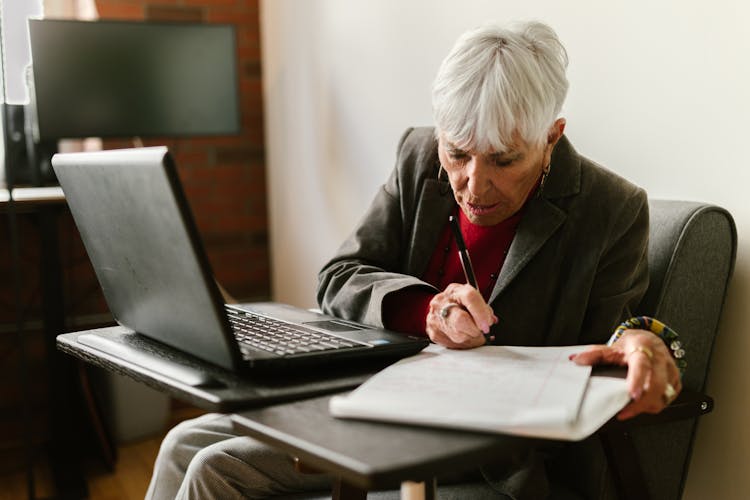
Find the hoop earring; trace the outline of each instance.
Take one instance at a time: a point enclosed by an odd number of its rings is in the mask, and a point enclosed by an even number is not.
[[[542,172],[542,176],[539,187],[537,193],[537,197],[541,196],[543,189],[549,173],[551,169],[551,163],[549,163],[544,167]]]
[[[448,177],[448,173],[444,168],[442,163],[438,162],[438,175],[437,180],[442,181],[447,181],[451,180]]]
[[[440,162],[437,162],[438,168],[437,179],[440,183],[440,194],[445,195],[452,191],[452,187],[451,186],[449,177],[447,173]]]

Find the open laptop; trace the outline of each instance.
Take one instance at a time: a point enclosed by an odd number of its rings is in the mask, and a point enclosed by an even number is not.
[[[286,370],[315,364],[378,357],[398,358],[416,353],[428,344],[427,339],[400,334],[275,302],[225,305],[215,282],[171,156],[165,146],[95,152],[56,154],[51,161],[112,314],[120,325],[150,340],[139,353],[142,342],[116,335],[103,335],[95,331],[76,336],[76,342],[114,358],[123,358],[140,366],[154,361],[154,342],[167,345],[225,369],[236,372],[278,368]],[[188,375],[173,365],[175,378],[183,378]]]

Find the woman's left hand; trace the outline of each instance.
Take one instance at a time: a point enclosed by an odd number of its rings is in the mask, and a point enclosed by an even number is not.
[[[647,330],[626,330],[618,340],[610,346],[594,346],[583,352],[572,357],[573,361],[580,365],[612,364],[610,365],[628,366],[627,385],[632,401],[618,413],[618,419],[623,420],[633,417],[641,413],[658,413],[671,403],[681,391],[680,373],[667,347],[659,337]]]

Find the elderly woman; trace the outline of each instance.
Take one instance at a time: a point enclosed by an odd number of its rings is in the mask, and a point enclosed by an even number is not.
[[[433,88],[434,128],[409,129],[400,140],[395,170],[379,192],[357,229],[320,273],[318,300],[324,312],[398,331],[428,335],[432,341],[456,349],[474,348],[490,341],[497,344],[537,346],[599,344],[574,357],[577,363],[627,365],[631,403],[619,413],[620,419],[663,409],[680,391],[680,373],[660,334],[662,325],[647,318],[630,319],[648,285],[647,263],[648,211],[646,192],[577,153],[564,135],[565,121],[559,115],[568,88],[566,52],[549,26],[531,22],[514,29],[486,26],[462,35],[441,66]],[[227,416],[210,415],[178,426],[165,440],[156,463],[148,498],[217,498],[267,495],[324,487],[328,477],[294,473],[289,458],[249,438],[235,436]],[[483,471],[485,476],[505,478],[491,483],[495,489],[514,498],[547,496],[542,452],[531,447],[525,455],[502,460],[505,470]],[[466,283],[449,218],[454,215],[472,259],[476,277],[476,287]]]
[[[432,341],[453,348],[470,348],[484,344],[486,333],[498,344],[536,346],[606,343],[619,323],[631,317],[647,287],[648,204],[645,191],[578,154],[564,135],[565,120],[558,117],[567,91],[566,53],[550,27],[532,22],[513,31],[487,26],[463,35],[443,63],[434,84],[433,103],[436,128],[409,129],[401,139],[395,170],[382,188],[356,231],[320,273],[319,300],[324,312],[409,333],[426,332]],[[609,347],[597,347],[577,357],[580,363],[604,362],[629,365],[629,388],[634,401],[620,414],[621,418],[662,410],[680,387],[679,371],[663,341],[650,331],[630,329]],[[477,288],[466,283],[448,216],[456,216],[475,269]]]

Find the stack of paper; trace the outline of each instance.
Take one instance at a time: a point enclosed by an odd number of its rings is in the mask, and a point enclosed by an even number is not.
[[[624,379],[591,375],[591,368],[577,365],[568,359],[569,355],[584,350],[586,346],[550,347],[535,348],[527,347],[487,346],[470,350],[451,350],[432,345],[417,355],[403,360],[378,373],[349,395],[332,398],[329,410],[334,416],[386,421],[570,440],[582,439],[594,432],[630,401]]]

